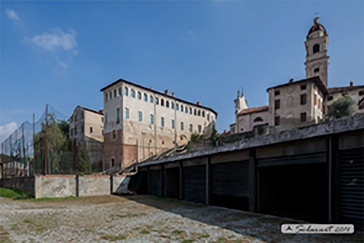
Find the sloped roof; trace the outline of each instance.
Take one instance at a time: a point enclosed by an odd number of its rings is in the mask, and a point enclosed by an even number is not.
[[[334,87],[328,88],[328,93],[330,94],[334,93],[338,93],[346,91],[350,91],[352,90],[364,88],[364,85],[359,85],[355,86],[350,86],[338,87]]]
[[[267,111],[269,110],[269,106],[262,106],[260,107],[255,107],[242,110],[238,115],[238,116],[254,113]]]

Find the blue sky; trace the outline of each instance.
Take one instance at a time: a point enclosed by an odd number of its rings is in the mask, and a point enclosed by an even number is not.
[[[238,90],[243,86],[250,107],[268,105],[267,88],[287,82],[291,78],[297,80],[305,78],[304,64],[305,60],[305,38],[317,12],[329,35],[329,86],[347,86],[351,80],[356,84],[364,84],[364,1],[358,1],[269,1],[221,1],[110,1],[106,2],[76,1],[55,2],[51,1],[1,1],[0,84],[0,141],[4,140],[16,127],[26,120],[31,121],[33,112],[39,119],[47,103],[68,117],[78,104],[96,110],[103,108],[101,88],[121,78],[161,91],[168,89],[178,97],[193,102],[201,101],[202,105],[210,107],[218,112],[217,128],[220,133],[234,121],[234,99]]]

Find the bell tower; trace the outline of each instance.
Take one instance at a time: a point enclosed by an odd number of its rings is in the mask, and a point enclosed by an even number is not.
[[[329,57],[327,54],[328,35],[324,26],[319,23],[319,19],[317,16],[314,20],[314,25],[310,29],[305,41],[306,55],[306,62],[304,63],[306,67],[306,78],[309,78],[319,76],[324,85],[328,88],[328,66],[329,62],[328,61]]]

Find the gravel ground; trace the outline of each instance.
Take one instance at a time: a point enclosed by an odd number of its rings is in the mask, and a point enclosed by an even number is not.
[[[363,235],[355,234],[351,236],[295,235],[281,235],[279,226],[283,222],[299,222],[290,220],[217,207],[213,207],[180,201],[149,196],[132,196],[128,197],[105,196],[101,197],[85,197],[81,198],[51,201],[38,201],[26,202],[0,198],[0,242],[107,242],[111,241],[122,242],[252,242],[340,242],[351,241],[361,242]]]

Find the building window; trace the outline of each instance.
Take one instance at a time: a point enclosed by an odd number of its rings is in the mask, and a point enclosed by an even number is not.
[[[359,96],[363,96],[364,94],[364,89],[363,91],[359,91]]]
[[[118,96],[121,96],[121,88],[119,88],[118,91]]]
[[[329,96],[327,99],[327,101],[329,101],[333,100],[333,96]]]
[[[301,90],[306,90],[306,85],[301,85]]]
[[[183,112],[183,105],[181,105],[181,112]]]
[[[109,114],[105,113],[105,124],[109,123],[108,122],[108,115]]]
[[[260,117],[256,117],[258,118],[255,118],[253,122],[263,122],[263,119]]]
[[[200,125],[198,125],[198,133],[201,133],[202,129],[202,126]]]
[[[124,87],[124,95],[127,96],[128,96],[128,88],[126,87]]]
[[[77,134],[77,125],[74,129],[75,133],[76,136]]]
[[[110,90],[109,94],[109,98],[111,101],[112,97],[112,92]]]
[[[279,90],[275,90],[274,95],[275,93],[275,97],[276,96],[280,95],[280,91]]]
[[[115,161],[113,157],[111,160],[111,167],[114,167],[115,165]]]
[[[73,136],[73,129],[71,129],[71,136]]]
[[[105,97],[105,102],[109,101],[108,100],[108,94],[106,92]]]
[[[322,106],[321,108],[321,101],[322,100],[318,99],[318,107],[321,111]]]
[[[300,102],[301,100],[301,105],[305,105],[307,102],[307,95],[305,94],[301,94],[300,98],[301,98]]]
[[[142,121],[142,112],[140,111],[138,111],[138,120],[141,121]]]
[[[176,104],[176,110],[179,110],[179,106],[180,105]]]
[[[125,108],[125,118],[128,119],[129,119],[129,108]]]
[[[84,125],[82,125],[81,128],[81,133],[84,133]]]
[[[90,133],[93,133],[93,129],[94,128],[90,127]]]
[[[184,129],[184,124],[185,123],[181,122],[181,131],[185,130]]]
[[[134,98],[135,98],[135,92],[132,88],[131,90],[131,97]]]
[[[114,90],[114,98],[118,97],[117,96],[117,90]]]
[[[196,117],[197,113],[196,109],[194,109],[194,110],[194,114]]]
[[[164,127],[164,117],[161,117],[161,126]]]
[[[169,101],[166,101],[166,107],[169,108]]]
[[[144,93],[144,97],[143,95],[144,98],[144,101],[147,102],[147,94]]]
[[[75,115],[75,121],[77,121],[77,115]]]
[[[137,94],[137,99],[141,100],[141,93],[139,91]]]
[[[275,107],[276,111],[278,109],[280,109],[280,99],[276,100],[275,101]]]
[[[192,132],[193,130],[193,126],[194,125],[190,124],[189,131]]]
[[[153,97],[151,95],[149,101],[150,99],[150,103],[153,103]]]
[[[280,124],[280,118],[281,117],[277,116],[275,118],[275,126],[281,125]]]
[[[157,98],[155,98],[155,102],[157,106],[159,103],[159,99]]]
[[[113,134],[113,139],[116,139],[117,137],[116,131],[114,130],[113,129],[112,136]]]
[[[240,131],[243,132],[244,130],[245,129],[241,128]]]
[[[189,114],[192,114],[192,108],[189,108]]]
[[[174,104],[175,103],[171,102],[171,109],[174,109]]]
[[[201,114],[201,111],[199,109],[198,111],[198,116],[202,115]]]
[[[307,119],[306,115],[307,117],[306,112],[304,112],[300,114],[301,123],[302,122],[306,122],[306,117]]]
[[[314,73],[318,73],[319,72],[319,68],[315,68],[314,71]]]
[[[185,113],[188,113],[188,109],[189,108],[185,107]]]
[[[117,115],[116,122],[118,125],[120,122],[120,108],[117,108],[116,111]]]
[[[319,52],[320,48],[319,44],[315,44],[313,47],[313,53],[315,53]]]
[[[101,118],[102,123],[104,123],[104,117]]]
[[[209,122],[210,118],[210,115],[208,113],[207,115],[207,119]]]
[[[153,126],[154,122],[154,115],[152,114],[150,114],[150,124],[152,124]]]
[[[317,103],[317,96],[318,95],[314,94],[314,104],[316,107]]]
[[[202,111],[202,117],[205,117],[205,113],[206,112]]]
[[[173,119],[171,120],[172,128],[173,130],[175,128],[175,124]]]
[[[164,106],[164,99],[161,99],[161,106]]]

